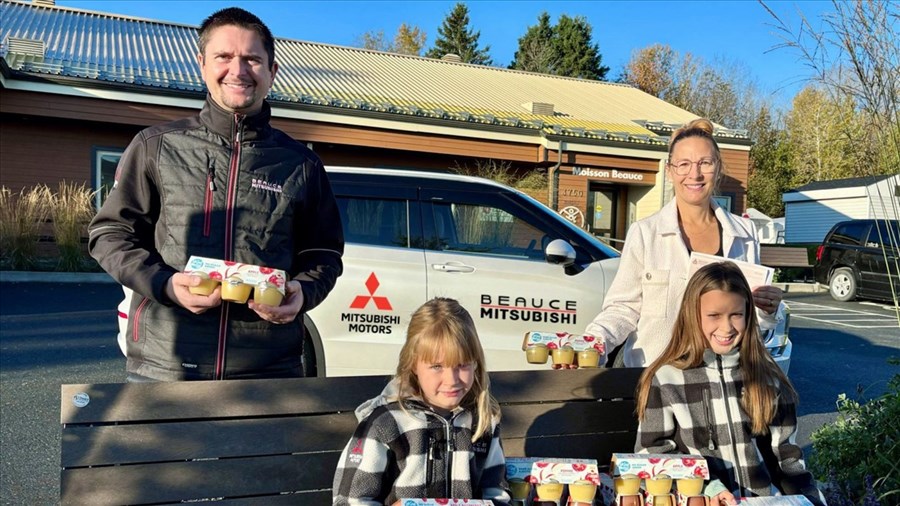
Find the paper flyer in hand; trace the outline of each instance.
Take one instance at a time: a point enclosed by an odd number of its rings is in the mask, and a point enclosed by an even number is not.
[[[695,252],[692,252],[690,256],[690,266],[688,278],[692,277],[696,270],[708,264],[717,262],[728,261],[733,263],[738,266],[744,275],[751,289],[760,286],[771,285],[774,275],[774,269],[769,267],[748,262],[712,255]]]

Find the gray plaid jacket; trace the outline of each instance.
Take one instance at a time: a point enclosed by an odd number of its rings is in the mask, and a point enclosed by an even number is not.
[[[696,368],[681,370],[671,366],[661,366],[652,380],[644,419],[640,425],[635,448],[636,452],[700,454],[707,460],[712,476],[705,490],[706,495],[714,496],[726,489],[738,497],[769,496],[784,493],[805,495],[815,504],[825,504],[811,473],[806,469],[801,448],[795,442],[797,425],[796,406],[779,395],[776,415],[769,427],[770,437],[752,436],[749,417],[740,404],[744,384],[739,366],[740,358],[738,350],[721,356],[708,349],[704,355],[704,364]],[[767,467],[765,460],[769,460],[773,467]]]

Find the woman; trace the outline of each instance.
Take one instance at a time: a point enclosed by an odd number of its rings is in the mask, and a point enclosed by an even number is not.
[[[627,234],[617,274],[607,294],[600,314],[587,326],[585,333],[603,338],[609,351],[625,342],[615,363],[630,367],[642,367],[651,363],[662,353],[669,341],[673,324],[688,280],[690,252],[695,251],[759,264],[759,246],[753,224],[720,208],[712,198],[723,175],[723,166],[719,148],[713,137],[713,125],[708,119],[697,119],[674,131],[670,139],[666,173],[674,188],[674,199],[654,215],[634,223]],[[775,315],[782,298],[781,290],[770,285],[753,289],[753,299],[762,329],[772,328],[776,323]]]

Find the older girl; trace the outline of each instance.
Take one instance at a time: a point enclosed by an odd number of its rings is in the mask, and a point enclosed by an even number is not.
[[[405,344],[401,350],[396,374],[381,395],[362,404],[356,410],[359,425],[343,452],[336,471],[333,488],[333,505],[394,505],[401,498],[431,498],[490,499],[496,504],[507,504],[509,500],[505,478],[505,460],[500,444],[499,427],[500,413],[499,406],[489,393],[489,380],[482,348],[471,316],[456,300],[437,298],[424,304],[412,315]]]
[[[707,459],[712,477],[705,489],[706,495],[713,498],[713,505],[735,504],[735,496],[768,496],[782,492],[805,495],[816,505],[824,503],[811,474],[805,467],[801,449],[795,444],[797,395],[789,380],[777,366],[759,339],[752,292],[740,269],[730,262],[719,262],[700,268],[689,281],[674,327],[671,340],[661,356],[644,371],[637,389],[637,411],[640,422],[636,447],[638,452],[701,454]],[[774,464],[770,470],[766,465],[763,454],[770,456]]]

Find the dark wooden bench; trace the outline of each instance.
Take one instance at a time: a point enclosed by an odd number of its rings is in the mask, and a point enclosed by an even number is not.
[[[776,268],[790,267],[803,268],[813,267],[809,261],[808,250],[804,247],[794,247],[772,246],[760,245],[760,263],[765,266]]]
[[[61,389],[61,505],[156,504],[203,501],[232,505],[313,505],[330,504],[332,479],[339,455],[357,424],[353,412],[359,403],[380,393],[389,378],[380,376],[179,383],[63,385]],[[503,406],[502,437],[507,456],[573,457],[594,458],[607,465],[613,452],[631,452],[638,426],[634,414],[634,391],[641,369],[582,369],[565,371],[546,370],[491,373],[493,393]]]

